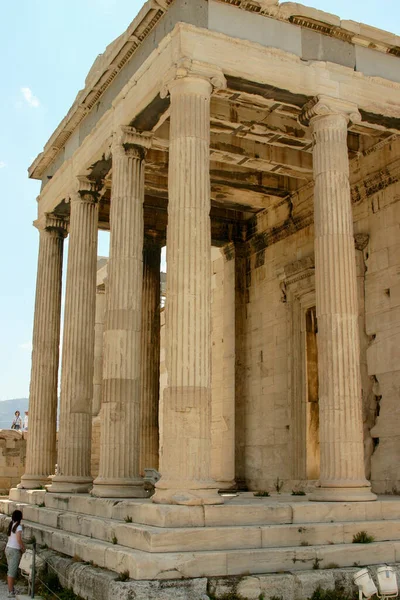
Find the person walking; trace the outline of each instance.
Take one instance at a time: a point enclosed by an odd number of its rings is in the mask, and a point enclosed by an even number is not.
[[[15,416],[12,423],[11,428],[12,429],[17,430],[21,430],[22,428],[22,420],[20,415],[20,411],[16,410],[18,411],[15,411]]]
[[[8,591],[8,597],[11,598],[15,597],[15,590],[14,585],[18,570],[22,554],[25,552],[25,546],[22,539],[22,533],[23,529],[21,523],[23,516],[21,510],[15,510],[12,514],[12,519],[8,528],[8,540],[5,551],[8,567],[7,577]]]

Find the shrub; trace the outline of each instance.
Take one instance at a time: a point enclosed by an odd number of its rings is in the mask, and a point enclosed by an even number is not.
[[[367,533],[366,531],[360,531],[353,536],[353,543],[361,543],[366,544],[374,542],[375,538]]]
[[[255,491],[253,495],[256,497],[269,497],[270,495],[271,494],[267,491],[257,491],[256,493]]]
[[[350,596],[342,590],[324,590],[319,586],[308,600],[352,600],[352,596]]]
[[[316,557],[313,562],[313,567],[312,565],[313,570],[317,570],[320,569],[320,562],[324,561],[322,560],[324,559],[318,558]]]

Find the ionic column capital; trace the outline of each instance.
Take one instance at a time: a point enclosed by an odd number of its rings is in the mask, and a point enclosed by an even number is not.
[[[76,179],[76,186],[74,191],[70,197],[71,201],[78,201],[96,204],[99,199],[99,191],[98,184],[85,176],[78,176]]]
[[[143,132],[141,133],[137,132],[135,128],[127,126],[120,126],[113,134],[111,149],[113,157],[118,156],[130,156],[142,160],[144,159],[148,149],[150,149],[152,145],[152,134],[148,132]]]
[[[225,89],[227,85],[226,79],[221,69],[216,66],[187,58],[182,58],[168,71],[163,81],[160,94],[164,99],[178,83],[183,80],[190,81],[194,83],[199,80],[209,84],[209,92],[211,96],[213,89]]]
[[[335,121],[340,127],[340,121],[344,118],[348,124],[361,122],[361,117],[357,105],[339,98],[335,98],[323,95],[318,95],[305,105],[299,116],[299,122],[303,125],[314,125],[319,120],[323,120],[326,126],[329,122],[332,128],[335,126]]]
[[[42,217],[34,221],[33,224],[39,231],[52,231],[57,233],[61,237],[65,238],[68,234],[69,220],[63,217],[56,215],[52,213],[45,213]]]

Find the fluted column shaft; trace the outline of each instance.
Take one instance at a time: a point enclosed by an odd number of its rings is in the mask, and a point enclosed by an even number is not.
[[[211,280],[210,188],[209,159],[211,82],[206,78],[193,76],[189,71],[188,77],[178,78],[170,82],[171,108],[169,163],[169,190],[167,248],[166,360],[168,385],[164,392],[163,411],[163,443],[160,453],[161,480],[157,483],[153,502],[170,504],[213,504],[221,501],[210,475],[211,421]]]
[[[92,412],[92,416],[94,417],[98,416],[101,408],[102,396],[103,372],[103,349],[104,327],[105,305],[106,294],[105,293],[105,287],[104,285],[96,290],[95,326],[94,359],[93,393]]]
[[[49,475],[54,474],[56,459],[56,427],[60,329],[61,307],[62,269],[64,239],[67,233],[65,221],[48,215],[42,223],[37,223],[40,234],[33,335],[33,344],[29,404],[29,428],[27,444],[26,468],[19,487],[26,488],[34,488],[48,483]]]
[[[145,150],[138,136],[127,130],[116,137],[113,144],[113,168],[110,225],[110,254],[108,268],[108,286],[104,341],[103,386],[103,400],[101,414],[101,430],[99,475],[94,482],[93,495],[105,497],[139,497],[145,495],[139,471],[140,436],[140,411],[141,383],[140,376],[143,260],[143,242],[144,162]]]
[[[143,286],[142,309],[142,325],[141,342],[142,346],[141,357],[141,395],[140,418],[141,429],[140,436],[140,473],[144,474],[144,468],[151,468],[158,469],[159,439],[158,421],[159,399],[160,353],[160,273],[161,247],[158,241],[146,238],[143,249]]]
[[[96,291],[98,207],[97,194],[89,189],[84,189],[73,195],[71,199],[70,228],[66,289],[62,357],[61,392],[58,449],[58,470],[48,491],[55,492],[87,492],[92,485],[91,470],[91,438],[94,350],[95,305]]]
[[[320,102],[314,109],[314,113],[310,121],[313,133],[314,149],[314,204],[316,304],[318,324],[318,353],[321,463],[320,472],[320,488],[313,497],[317,500],[370,500],[374,498],[364,472],[358,316],[357,284],[352,212],[349,179],[349,168],[347,142],[347,129],[349,120],[359,118],[356,108]]]

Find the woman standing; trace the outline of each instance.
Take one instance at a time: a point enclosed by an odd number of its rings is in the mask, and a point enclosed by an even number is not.
[[[8,530],[8,540],[5,551],[8,565],[7,581],[9,593],[8,596],[10,598],[15,597],[15,593],[14,584],[22,554],[25,552],[25,547],[22,538],[22,531],[23,531],[21,523],[22,519],[22,512],[19,510],[15,510],[12,515],[12,520],[9,525]]]
[[[18,411],[15,411],[15,416],[11,426],[11,429],[17,430],[21,430],[22,428],[22,420],[20,415],[20,411],[16,410]]]

